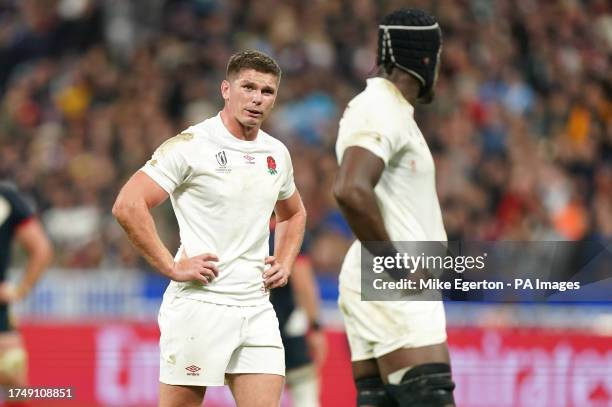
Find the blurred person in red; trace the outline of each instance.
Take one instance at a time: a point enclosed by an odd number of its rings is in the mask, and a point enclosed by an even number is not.
[[[435,18],[420,10],[400,9],[386,16],[379,27],[378,59],[379,75],[368,80],[366,89],[350,101],[340,122],[336,151],[340,167],[334,187],[335,196],[357,239],[347,253],[340,273],[339,304],[342,312],[351,351],[352,369],[357,391],[357,407],[450,407],[455,405],[447,341],[445,313],[442,301],[363,301],[361,297],[361,241],[366,246],[362,249],[372,251],[371,242],[414,241],[447,242],[447,237],[436,190],[434,162],[430,150],[413,117],[415,104],[432,102],[438,73],[441,48],[441,31]]]
[[[162,144],[141,170],[136,172],[119,193],[113,208],[113,213],[134,245],[153,267],[172,281],[165,292],[158,319],[160,327],[160,406],[201,406],[207,386],[223,386],[227,381],[238,407],[270,407],[279,405],[285,374],[284,351],[277,318],[269,299],[270,289],[286,286],[303,238],[306,214],[302,201],[294,183],[291,158],[284,144],[259,129],[273,108],[281,75],[280,68],[273,59],[257,51],[242,51],[230,57],[220,91],[226,104],[218,115],[193,126]],[[173,257],[160,240],[150,210],[170,197],[179,226],[181,246]],[[277,221],[273,256],[269,256],[269,217],[274,211]]]
[[[28,295],[52,260],[53,254],[52,246],[40,222],[35,216],[33,211],[18,191],[8,184],[0,183],[0,385],[10,387],[27,385],[27,355],[22,338],[10,318],[9,309],[10,304],[19,301]],[[25,266],[25,272],[18,285],[12,285],[6,281],[6,275],[10,262],[11,247],[15,241],[26,250],[27,262]]]

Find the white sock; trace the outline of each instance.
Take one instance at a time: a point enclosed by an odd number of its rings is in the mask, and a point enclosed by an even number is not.
[[[398,385],[401,381],[404,375],[407,371],[411,369],[411,367],[407,367],[398,370],[389,374],[388,376],[388,380],[389,384]]]

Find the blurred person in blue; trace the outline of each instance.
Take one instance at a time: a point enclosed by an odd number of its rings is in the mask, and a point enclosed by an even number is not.
[[[438,73],[441,50],[441,30],[435,18],[420,10],[401,9],[386,15],[378,29],[378,76],[367,80],[366,89],[350,101],[340,122],[336,150],[340,167],[334,187],[334,194],[357,239],[347,253],[340,273],[339,304],[343,316],[351,352],[353,376],[357,386],[357,406],[454,407],[453,384],[447,342],[445,313],[442,301],[361,301],[361,241],[367,245],[363,249],[372,250],[367,242],[418,241],[446,242],[447,238],[436,189],[434,161],[429,148],[414,119],[414,105],[432,102]]]
[[[9,310],[10,305],[25,298],[30,292],[52,260],[53,256],[52,246],[40,222],[29,205],[20,193],[8,183],[0,183],[0,385],[10,387],[27,385],[27,353],[21,336],[10,317]],[[23,276],[18,284],[14,285],[6,281],[8,268],[11,262],[11,249],[14,242],[18,243],[26,251],[27,259]]]
[[[147,163],[128,180],[115,201],[113,213],[134,245],[153,267],[171,280],[159,311],[160,341],[160,406],[201,406],[208,386],[223,386],[227,381],[238,407],[270,407],[279,405],[285,374],[284,351],[277,318],[269,299],[270,289],[286,286],[303,238],[306,214],[302,201],[294,183],[292,161],[284,144],[259,129],[274,106],[281,75],[280,67],[271,57],[257,51],[243,51],[234,54],[229,60],[220,91],[226,104],[219,114],[191,127],[162,144]],[[179,226],[181,245],[174,257],[160,240],[150,210],[170,197]],[[274,256],[269,256],[269,220],[271,212],[277,216]]]

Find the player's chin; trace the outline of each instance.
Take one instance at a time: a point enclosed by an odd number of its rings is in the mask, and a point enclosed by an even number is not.
[[[263,120],[263,115],[255,117],[248,115],[250,116],[245,116],[242,121],[242,124],[246,127],[253,127],[260,126]]]

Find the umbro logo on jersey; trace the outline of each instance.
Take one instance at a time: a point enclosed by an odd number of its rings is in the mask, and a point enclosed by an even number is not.
[[[195,365],[191,365],[187,367],[184,369],[188,371],[187,375],[190,376],[199,376],[199,373],[198,373],[201,369],[201,368]]]
[[[215,156],[218,166],[215,170],[216,172],[221,173],[227,173],[231,172],[231,168],[228,168],[228,160],[226,152],[224,150],[220,150]]]
[[[247,153],[243,156],[245,158],[246,162],[250,164],[254,164],[255,158]]]

